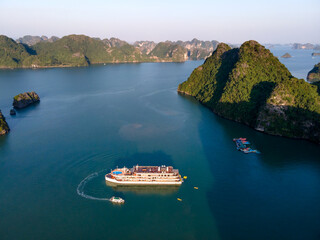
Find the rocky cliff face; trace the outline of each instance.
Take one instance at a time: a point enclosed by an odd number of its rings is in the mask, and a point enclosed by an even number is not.
[[[157,44],[155,42],[151,41],[136,41],[133,45],[138,48],[139,48],[141,52],[145,54],[149,54],[155,47]]]
[[[320,81],[320,63],[319,63],[315,65],[313,69],[309,72],[307,76],[307,80],[310,82],[316,82]]]
[[[109,47],[114,47],[119,48],[125,45],[127,45],[129,44],[125,41],[123,41],[117,38],[111,38],[109,39],[103,39],[102,42],[106,44]]]
[[[7,134],[10,130],[10,129],[6,121],[4,115],[3,117],[2,113],[0,109],[0,136],[3,135]]]
[[[187,53],[187,59],[194,60],[204,59],[210,56],[214,50],[215,50],[218,43],[218,42],[214,40],[212,41],[203,41],[196,39],[191,40],[193,41],[166,41],[167,46],[174,45],[178,45],[186,49]],[[139,41],[134,43],[134,46],[140,49],[143,53],[148,54],[158,45],[152,41]],[[164,43],[159,43],[160,45]]]
[[[157,44],[154,49],[150,52],[149,56],[158,61],[160,60],[165,61],[179,62],[183,62],[187,60],[188,58],[186,49],[178,45],[169,43],[170,42],[162,42],[158,44]]]
[[[203,65],[195,69],[187,81],[179,85],[178,91],[193,96],[219,115],[232,120],[243,123],[258,130],[271,134],[296,138],[301,138],[306,139],[320,143],[320,97],[316,86],[310,84],[301,79],[294,78],[288,70],[271,52],[255,41],[249,41],[242,44],[240,48],[231,49],[228,45],[221,43],[214,52],[211,57],[207,58]]]
[[[210,56],[212,53],[216,48],[218,44],[218,41],[212,40],[214,41],[202,41],[195,38],[193,40],[189,41],[178,41],[173,43],[180,45],[184,47],[188,50],[188,56],[190,60],[195,60],[204,59]]]
[[[19,94],[14,97],[13,104],[14,108],[15,108],[19,109],[24,108],[32,104],[36,103],[40,101],[38,94],[32,91],[33,92],[28,92]]]

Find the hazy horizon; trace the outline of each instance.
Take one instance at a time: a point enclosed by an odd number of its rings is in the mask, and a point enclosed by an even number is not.
[[[116,37],[112,36],[108,37],[101,37],[91,36],[84,34],[79,33],[79,34],[78,34],[73,33],[62,36],[53,35],[49,36],[42,34],[37,35],[33,35],[27,34],[23,36],[14,37],[8,36],[9,37],[15,40],[17,40],[26,36],[39,37],[48,37],[46,38],[56,37],[60,38],[71,35],[83,35],[87,36],[91,38],[100,38],[102,41],[103,39],[118,38]],[[195,37],[191,38],[193,39],[173,39],[160,41],[156,41],[151,39],[145,39],[132,41],[128,41],[124,39],[119,38],[117,39],[128,42],[130,44],[134,44],[135,42],[144,41],[152,41],[156,43],[168,41],[176,42],[179,41],[191,41],[195,39],[202,41],[214,41],[223,42],[216,39],[202,39]],[[307,44],[320,45],[320,41],[316,42],[292,42],[280,43],[260,42],[258,43],[265,45],[269,44],[272,45],[291,45],[296,43],[303,44]],[[229,42],[225,41],[224,43],[236,45],[240,45],[244,42]],[[256,39],[249,39],[244,41],[254,40]]]
[[[38,36],[44,35],[48,37],[53,36],[61,37],[72,34],[83,34],[91,37],[108,38],[115,37],[131,43],[137,41],[146,40],[158,42],[169,40],[174,41],[180,40],[184,41],[196,38],[200,40],[215,40],[235,44],[240,44],[248,40],[254,40],[266,44],[311,43],[316,44],[320,42],[320,31],[316,31],[320,26],[320,16],[317,11],[320,7],[320,1],[314,0],[307,0],[303,2],[295,0],[291,1],[287,0],[279,1],[272,0],[256,2],[252,0],[246,0],[239,2],[232,0],[223,2],[203,0],[195,2],[189,0],[183,1],[172,1],[164,0],[160,2],[149,2],[145,0],[138,0],[134,2],[126,0],[118,2],[95,0],[90,1],[78,0],[64,1],[60,0],[45,2],[38,0],[31,0],[27,2],[20,0],[5,0],[0,3],[1,12],[0,19],[0,34],[6,35],[14,39],[27,35]]]

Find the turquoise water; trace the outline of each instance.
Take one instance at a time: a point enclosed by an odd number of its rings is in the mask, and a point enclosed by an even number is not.
[[[320,146],[313,143],[271,136],[257,132],[243,125],[220,118],[191,98],[178,95],[176,89],[202,61],[192,61],[184,63],[161,63],[123,64],[78,68],[0,71],[0,108],[6,117],[11,129],[10,134],[0,139],[0,240],[22,239],[223,239],[319,239],[320,235]],[[116,189],[105,184],[104,175],[112,168],[125,166],[130,167],[135,164],[172,165],[188,177],[180,188],[121,187]],[[42,97],[39,104],[17,112],[17,116],[8,116],[14,94],[35,90]],[[233,137],[246,137],[262,154],[247,155],[236,151]],[[127,200],[123,206],[117,206],[105,200],[112,196],[118,196]],[[313,64],[311,60],[305,71],[305,76]]]

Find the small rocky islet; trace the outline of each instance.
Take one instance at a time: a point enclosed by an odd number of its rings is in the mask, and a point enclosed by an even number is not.
[[[285,53],[285,54],[280,57],[282,58],[292,58],[292,57],[289,53]]]
[[[10,115],[16,115],[16,113],[15,109],[11,109],[10,111]]]
[[[39,98],[38,94],[33,91],[31,92],[29,92],[21,93],[15,96],[13,100],[13,107],[17,109],[21,109],[26,107],[32,104],[37,103],[40,101],[40,96]]]

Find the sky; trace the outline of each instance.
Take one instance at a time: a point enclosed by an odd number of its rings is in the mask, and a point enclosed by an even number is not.
[[[165,0],[157,1],[135,0],[14,0],[0,0],[0,34],[6,35],[15,39],[27,35],[35,35],[56,36],[60,37],[71,34],[84,34],[92,37],[107,38],[116,37],[131,42],[138,40],[152,40],[156,42],[168,40],[189,40],[196,38],[203,40],[216,40],[229,43],[240,43],[252,39],[264,43],[320,43],[320,0],[232,0],[222,0],[218,1],[212,0]]]

